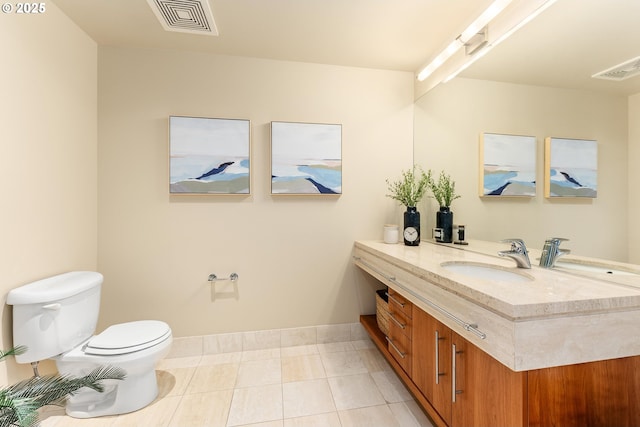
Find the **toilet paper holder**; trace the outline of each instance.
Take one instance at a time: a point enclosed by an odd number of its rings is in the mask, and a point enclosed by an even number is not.
[[[209,282],[220,281],[230,281],[234,282],[238,280],[239,277],[237,273],[234,272],[229,275],[229,277],[225,278],[218,278],[216,274],[214,273],[209,274],[208,279]]]

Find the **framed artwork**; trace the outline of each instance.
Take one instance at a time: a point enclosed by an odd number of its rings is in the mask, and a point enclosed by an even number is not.
[[[250,121],[241,119],[228,119],[169,116],[170,152],[170,194],[233,194],[250,195]]]
[[[479,194],[482,197],[504,196],[531,197],[536,196],[536,137],[528,136],[488,133],[483,133],[480,137],[479,161],[480,165]]]
[[[342,191],[342,129],[340,124],[324,124],[281,122],[271,122],[271,193],[275,195],[308,195],[312,194],[327,195],[340,195]]]
[[[593,140],[569,139],[564,138],[546,137],[545,142],[545,181],[544,185],[545,197],[549,198],[562,197],[578,197],[593,198],[597,197],[597,141]]]

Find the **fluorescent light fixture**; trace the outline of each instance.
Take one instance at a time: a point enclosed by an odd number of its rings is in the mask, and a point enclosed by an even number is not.
[[[527,16],[485,47],[482,51],[472,57],[445,79],[442,81],[445,83],[456,77],[460,73],[465,70],[479,59],[485,55],[493,48],[509,37],[514,33],[532,20],[558,0],[548,0]]]
[[[485,27],[493,19],[509,5],[512,0],[496,0],[461,33],[454,41],[418,74],[418,81],[424,81],[430,75],[448,59]]]

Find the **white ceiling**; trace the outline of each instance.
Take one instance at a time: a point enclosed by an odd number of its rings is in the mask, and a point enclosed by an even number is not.
[[[51,0],[101,46],[180,49],[221,54],[415,72],[465,28],[493,0],[208,0],[220,35],[216,37],[164,31],[146,0]],[[626,94],[640,93],[640,77],[621,82],[597,81],[589,77],[594,73],[640,55],[640,0],[558,0],[556,4],[487,55],[460,76],[466,77],[563,87],[603,90]]]

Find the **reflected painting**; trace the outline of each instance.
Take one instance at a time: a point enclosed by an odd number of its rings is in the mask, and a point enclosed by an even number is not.
[[[576,197],[595,198],[597,194],[597,141],[592,140],[571,139],[549,137],[545,138],[545,197],[551,198],[558,197]]]
[[[172,116],[169,120],[170,146],[170,194],[250,194],[250,121],[239,119],[224,119]]]
[[[511,196],[532,197],[536,196],[536,140],[535,136],[529,136],[483,133],[480,138],[480,180],[479,193],[480,197],[489,196]]]
[[[340,124],[325,124],[278,122],[271,122],[271,194],[303,194],[338,195],[342,193],[342,156],[341,148],[342,138]]]

